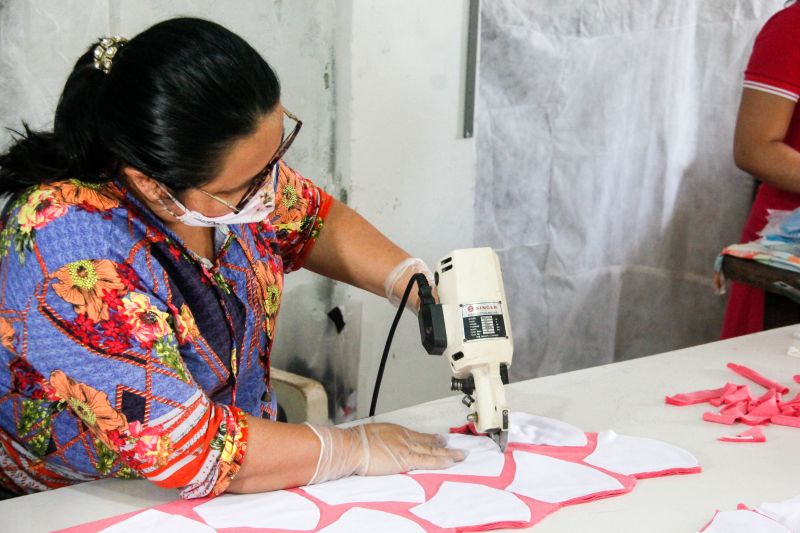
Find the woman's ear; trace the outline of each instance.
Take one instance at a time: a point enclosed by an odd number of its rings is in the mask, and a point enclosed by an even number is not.
[[[164,196],[164,192],[159,183],[135,168],[126,165],[122,170],[123,175],[126,177],[128,182],[134,185],[137,190],[150,202],[157,203]]]

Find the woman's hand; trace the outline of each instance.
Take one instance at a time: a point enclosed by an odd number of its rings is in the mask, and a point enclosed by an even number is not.
[[[444,447],[446,443],[442,436],[416,432],[395,424],[373,423],[343,429],[325,426],[310,426],[321,440],[321,452],[316,471],[310,483],[318,483],[351,475],[385,475],[401,473],[416,469],[439,469],[446,468],[465,458],[465,452]]]
[[[384,281],[384,291],[387,298],[395,307],[399,306],[409,281],[413,275],[420,273],[424,275],[428,281],[433,293],[434,298],[438,303],[438,295],[433,274],[424,262],[418,258],[408,258],[397,264]],[[419,291],[419,287],[415,287],[411,290],[406,306],[415,313],[419,312],[420,305]]]
[[[381,296],[387,296],[395,306],[399,302],[409,278],[416,272],[424,272],[429,278],[433,287],[433,277],[429,270],[421,260],[411,258],[409,254],[400,248],[380,232],[366,220],[346,205],[334,200],[328,213],[324,227],[304,265],[307,269],[332,279],[344,282]],[[418,310],[418,300],[417,291],[413,290],[409,299],[408,307],[414,311]]]

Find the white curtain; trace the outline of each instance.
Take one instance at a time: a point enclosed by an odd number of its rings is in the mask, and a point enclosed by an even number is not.
[[[784,2],[777,0],[486,0],[482,6],[481,52],[477,120],[478,179],[476,191],[476,244],[493,246],[500,254],[515,336],[514,378],[551,374],[646,355],[718,339],[725,302],[710,289],[714,257],[723,246],[737,240],[752,198],[753,180],[735,168],[732,159],[732,138],[744,69],[759,28]]]

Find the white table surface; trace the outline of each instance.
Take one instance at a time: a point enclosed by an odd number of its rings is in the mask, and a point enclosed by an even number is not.
[[[748,383],[724,367],[729,362],[743,363],[790,387],[793,396],[800,388],[791,378],[800,372],[800,359],[785,355],[795,326],[770,331],[624,362],[516,383],[509,386],[507,392],[510,408],[563,420],[589,431],[615,430],[619,433],[658,439],[686,448],[698,458],[704,471],[700,474],[641,480],[630,494],[563,508],[529,529],[541,533],[697,532],[712,516],[716,509],[733,510],[739,502],[754,506],[766,501],[780,501],[800,494],[800,429],[777,426],[764,427],[767,444],[717,442],[719,436],[732,435],[750,428],[744,425],[726,426],[701,421],[702,412],[715,409],[707,404],[684,407],[666,406],[664,395],[720,387],[727,382]],[[103,480],[0,502],[0,530],[4,533],[46,531],[75,525],[175,500],[176,492],[160,489],[145,481]],[[400,423],[421,431],[444,432],[449,426],[462,424],[464,412],[458,395],[377,416],[376,420]],[[761,386],[750,384],[754,396],[763,392]]]

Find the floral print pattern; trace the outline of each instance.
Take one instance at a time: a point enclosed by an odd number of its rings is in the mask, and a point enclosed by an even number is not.
[[[116,430],[109,432],[109,437],[116,449],[128,465],[134,465],[139,468],[155,465],[162,466],[166,464],[172,448],[172,443],[169,435],[165,433],[162,427],[158,426],[145,427],[139,421],[134,421],[128,427],[127,433]]]
[[[57,270],[54,274],[58,281],[53,286],[54,291],[62,298],[74,306],[76,313],[81,314],[86,313],[91,320],[109,320],[108,301],[104,296],[112,291],[123,291],[127,290],[116,271],[115,264],[109,260],[80,260],[72,262]]]
[[[113,197],[105,194],[103,185],[84,182],[78,180],[72,179],[63,183],[58,187],[58,191],[63,199],[64,202],[70,205],[75,205],[85,210],[92,211],[107,211],[119,206],[119,201]]]
[[[8,319],[0,317],[0,344],[12,353],[16,353],[16,348],[15,343],[16,337],[16,333],[12,324]]]
[[[169,315],[152,305],[148,296],[143,294],[133,293],[129,296],[122,299],[122,308],[130,326],[133,336],[141,343],[145,345],[150,345],[155,341],[165,336],[170,333],[171,329],[168,323]]]
[[[54,371],[50,378],[50,384],[55,391],[56,396],[66,403],[75,415],[83,421],[90,429],[98,434],[98,438],[106,444],[108,439],[107,432],[113,430],[118,430],[127,428],[125,417],[112,407],[105,393],[97,390],[83,383],[79,383],[68,377],[62,371]]]
[[[269,337],[272,337],[275,323],[280,305],[280,301],[283,289],[283,280],[282,276],[276,275],[273,267],[266,263],[258,260],[255,265],[255,273],[261,300],[266,320],[262,321],[262,326]]]
[[[0,228],[0,394],[0,486],[17,493],[34,492],[103,477],[147,478],[164,487],[179,488],[184,498],[223,493],[242,465],[247,447],[247,416],[275,416],[269,388],[269,356],[283,288],[283,274],[302,267],[313,246],[332,199],[281,161],[276,189],[279,204],[269,221],[228,228],[212,262],[197,257],[118,181],[101,184],[67,180],[32,188],[12,199],[5,209]]]
[[[200,334],[193,316],[189,307],[185,304],[183,304],[178,312],[174,314],[175,331],[178,340],[181,345],[199,338]]]
[[[63,200],[56,189],[40,189],[31,193],[26,202],[21,208],[17,217],[20,230],[24,233],[31,233],[32,230],[39,230],[43,228],[52,221],[64,215],[68,209],[68,205],[62,202]]]

